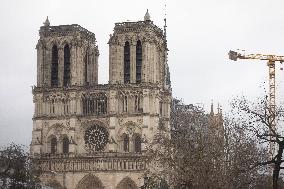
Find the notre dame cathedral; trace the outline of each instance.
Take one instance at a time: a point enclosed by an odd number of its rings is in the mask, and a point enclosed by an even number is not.
[[[35,105],[31,150],[31,156],[36,167],[40,172],[40,179],[45,185],[55,189],[139,189],[144,183],[143,177],[148,165],[146,151],[147,144],[158,130],[169,127],[171,96],[170,76],[167,61],[167,52],[166,27],[162,30],[152,22],[148,10],[144,17],[144,21],[115,23],[113,34],[109,37],[109,84],[98,84],[98,63],[99,51],[96,40],[95,34],[76,24],[52,26],[47,19],[39,31],[39,38],[37,46],[37,84],[33,89],[33,101]]]

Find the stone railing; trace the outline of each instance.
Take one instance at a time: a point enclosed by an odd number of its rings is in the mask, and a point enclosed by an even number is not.
[[[41,172],[70,172],[93,171],[139,171],[144,170],[148,167],[146,156],[142,157],[122,157],[102,158],[104,157],[96,158],[69,158],[47,159],[33,159],[33,163],[36,168]]]
[[[136,22],[127,22],[115,23],[115,28],[113,29],[117,32],[124,32],[138,30],[144,30],[147,26],[151,26],[148,28],[152,30],[159,36],[163,36],[163,30],[154,24],[153,21],[140,21]]]
[[[90,90],[88,91],[94,90],[98,90],[107,91],[109,89],[109,85],[107,84],[93,84],[91,85],[71,85],[67,87],[63,86],[59,87],[51,87],[47,85],[40,87],[34,85],[33,87],[32,85],[32,90],[33,94],[35,94],[45,92],[57,92],[68,91],[72,92],[83,91]]]
[[[75,32],[79,32],[87,37],[94,42],[96,42],[95,34],[94,33],[89,31],[81,26],[77,24],[71,24],[73,25],[68,25],[50,26],[42,26],[40,29],[40,34],[46,36],[51,35],[55,33],[62,33],[62,35],[67,34],[65,33]]]
[[[77,159],[84,158],[100,158],[119,157],[132,157],[130,158],[144,157],[146,156],[146,152],[90,152],[88,153],[81,153],[79,154],[69,153],[63,154],[65,153],[50,154],[52,153],[41,154],[37,154],[39,155],[34,158],[38,159],[50,159],[73,158],[79,158]]]

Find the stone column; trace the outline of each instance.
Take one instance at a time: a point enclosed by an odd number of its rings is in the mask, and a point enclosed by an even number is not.
[[[154,73],[155,71],[154,76],[154,83],[157,83],[159,81],[158,77],[159,73],[158,75],[159,71],[159,57],[157,49],[157,47],[155,44],[154,49],[154,62],[155,68]]]
[[[42,71],[43,67],[43,48],[40,44],[38,47],[37,45],[37,86],[40,87],[42,86],[43,70]]]
[[[113,79],[114,81],[114,69],[113,71],[115,62],[114,55],[114,46],[110,44],[109,45],[109,80],[110,84],[113,84],[114,83]]]
[[[81,115],[83,113],[82,110],[82,102],[80,98],[77,98],[76,103],[76,109],[77,115]]]
[[[51,51],[52,51],[51,49],[47,49],[45,50],[46,54],[45,52],[45,58],[46,56],[44,63],[44,76],[43,81],[44,79],[44,84],[47,84],[45,85],[50,86],[51,84],[51,59],[52,55]]]
[[[150,100],[149,95],[149,90],[148,89],[144,89],[143,92],[144,95],[143,100],[143,112],[145,113],[149,113],[150,112],[149,103]]]
[[[95,77],[94,83],[97,84],[98,84],[98,63],[99,53],[97,52],[95,52],[94,57],[94,79]]]
[[[77,76],[76,80],[76,84],[79,85],[81,85],[81,76],[82,78],[81,73],[81,69],[82,63],[80,58],[81,54],[81,47],[77,46],[76,49],[76,78]]]
[[[156,69],[155,63],[155,59],[154,55],[155,51],[155,44],[150,44],[150,58],[149,62],[150,68],[150,82],[154,83],[155,73],[155,67]]]
[[[142,75],[143,80],[141,81],[148,82],[150,81],[149,78],[150,63],[149,60],[150,62],[149,58],[150,60],[149,53],[149,48],[150,44],[147,42],[141,47],[143,48],[142,52],[143,50],[142,61],[142,69],[143,77]]]
[[[116,71],[116,81],[119,83],[124,83],[124,46],[120,45],[118,47],[117,45],[116,60],[117,58]]]

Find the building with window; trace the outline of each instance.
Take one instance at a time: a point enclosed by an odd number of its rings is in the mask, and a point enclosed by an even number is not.
[[[108,42],[109,46],[109,84],[98,84],[98,63],[99,51],[96,40],[95,34],[76,24],[68,25],[51,26],[48,18],[39,31],[39,38],[37,46],[37,84],[33,88],[33,93],[35,108],[33,120],[33,128],[31,148],[31,154],[34,163],[41,173],[40,178],[45,185],[55,188],[80,189],[102,188],[109,189],[137,189],[143,185],[143,177],[148,165],[146,147],[155,133],[162,129],[169,128],[171,96],[171,90],[167,57],[167,44],[165,32],[151,21],[148,10],[143,21],[115,23],[114,31]]]

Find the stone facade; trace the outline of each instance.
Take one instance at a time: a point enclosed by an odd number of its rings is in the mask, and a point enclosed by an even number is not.
[[[37,45],[37,85],[33,87],[35,110],[33,120],[33,128],[31,148],[31,154],[34,163],[41,173],[40,177],[43,183],[54,188],[81,189],[101,188],[112,189],[135,189],[142,186],[144,173],[148,166],[146,146],[151,140],[154,134],[160,130],[169,128],[171,96],[171,91],[167,58],[167,45],[165,32],[153,24],[147,11],[143,21],[115,23],[114,31],[109,40],[109,83],[104,85],[98,83],[98,61],[99,51],[96,42],[95,34],[75,24],[69,25],[51,26],[48,19],[39,30],[40,38]]]

